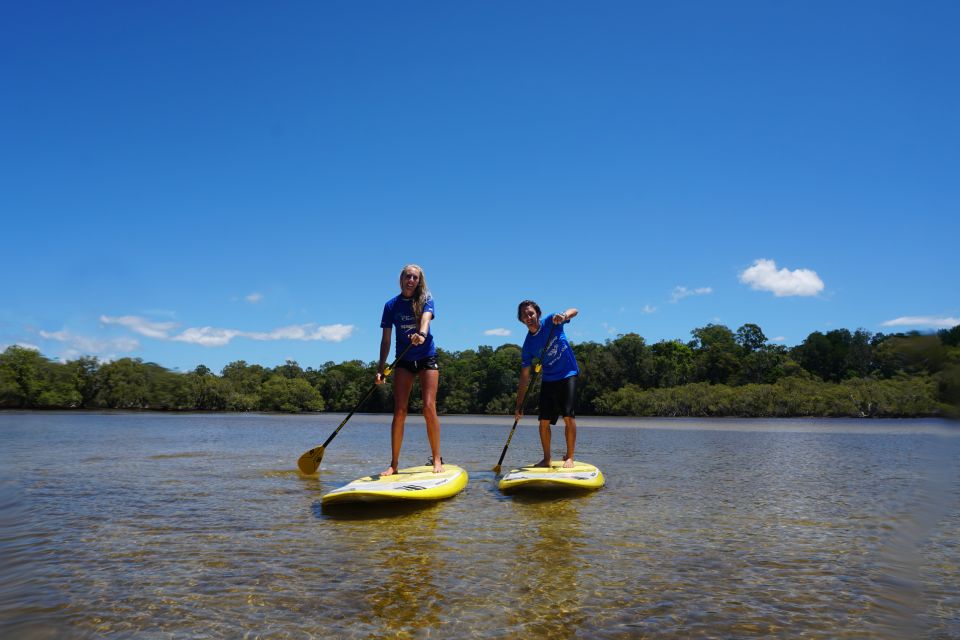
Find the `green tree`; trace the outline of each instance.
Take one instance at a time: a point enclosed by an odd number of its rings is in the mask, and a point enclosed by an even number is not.
[[[938,331],[938,335],[944,345],[952,347],[960,347],[960,325],[956,325],[950,329],[943,329]]]
[[[476,402],[477,408],[480,412],[499,414],[512,413],[515,405],[521,359],[521,350],[517,345],[505,344],[495,349],[489,346],[478,347],[476,362],[477,366],[478,392]]]
[[[213,374],[209,368],[201,365],[192,372],[186,375],[186,385],[190,392],[192,408],[199,410],[210,410],[219,411],[227,409],[231,398],[231,387],[230,382]]]
[[[785,364],[787,360],[787,349],[780,345],[765,345],[742,356],[738,379],[741,384],[758,384],[762,383],[771,384],[785,375]]]
[[[947,406],[947,410],[954,418],[960,418],[960,364],[950,364],[935,376],[938,387],[939,400]]]
[[[607,344],[607,348],[618,365],[620,385],[629,384],[643,385],[649,380],[652,367],[649,350],[643,337],[635,333],[630,333],[619,336]]]
[[[303,378],[297,378],[293,379],[275,374],[263,386],[263,405],[266,410],[287,412],[322,411],[324,407],[324,402],[320,393]]]
[[[685,384],[692,381],[694,376],[694,352],[689,346],[677,340],[669,341],[664,340],[656,343],[650,347],[651,363],[649,377],[644,387],[671,387]]]
[[[143,376],[146,388],[146,393],[143,408],[155,410],[197,410],[196,393],[193,387],[191,378],[192,374],[184,374],[171,371],[155,363],[141,363],[139,368]]]
[[[98,390],[95,403],[100,407],[118,409],[139,409],[146,408],[148,404],[149,391],[146,372],[142,359],[124,358],[101,365],[98,373]]]
[[[762,349],[768,341],[760,327],[755,324],[745,324],[738,328],[736,335],[736,343],[747,353],[753,352]]]
[[[873,334],[861,328],[852,333],[850,339],[845,360],[845,378],[865,377],[871,374],[874,368],[873,349],[871,345]]]
[[[52,409],[57,408],[63,409],[80,408],[82,401],[82,396],[76,385],[76,381],[72,369],[62,364],[44,359],[41,369],[42,381],[39,394],[35,403],[35,407]]]
[[[295,360],[286,360],[285,364],[277,367],[273,370],[274,374],[280,375],[289,379],[302,378],[306,377],[303,370]]]
[[[832,374],[832,346],[830,341],[822,332],[816,331],[809,334],[805,340],[791,351],[793,358],[807,371],[823,379],[829,379]]]
[[[37,406],[38,400],[43,390],[43,371],[49,361],[36,350],[14,345],[7,348],[0,356],[0,406],[11,408],[29,408]]]
[[[884,377],[891,377],[897,374],[914,375],[926,373],[935,373],[941,370],[948,361],[948,352],[938,336],[913,333],[914,334],[886,336],[873,350],[879,372]]]
[[[480,386],[479,359],[476,351],[470,350],[459,352],[448,352],[438,348],[438,362],[442,377],[438,392],[438,412],[442,413],[461,414],[480,413],[481,410],[476,399],[480,396]]]
[[[75,388],[80,395],[80,408],[94,408],[99,385],[98,372],[100,364],[96,357],[83,356],[75,360],[67,362],[65,366],[72,374]]]
[[[329,410],[339,412],[351,411],[374,382],[374,372],[360,360],[353,360],[337,364],[330,363],[330,367],[324,366],[320,375],[318,388]],[[389,393],[391,386],[389,382],[379,386],[373,395],[360,410],[365,411],[374,411],[383,410],[384,399]]]
[[[248,365],[246,361],[242,360],[238,360],[227,364],[222,370],[221,374],[224,379],[228,380],[236,391],[246,394],[258,394],[262,383],[269,377],[269,373],[261,365]]]
[[[234,411],[252,411],[260,408],[261,398],[261,385],[269,376],[269,372],[263,367],[259,365],[249,365],[243,359],[226,364],[221,373],[223,381],[227,384],[226,391],[226,409]]]
[[[579,380],[577,386],[577,405],[580,411],[586,413],[596,411],[595,403],[604,393],[621,387],[623,378],[618,365],[611,352],[606,346],[593,342],[586,342],[573,345],[574,352],[580,368]],[[529,394],[534,394],[535,390],[530,389]]]
[[[824,334],[817,332],[811,333],[802,344],[794,349],[793,356],[805,369],[826,381],[838,382],[846,378],[867,374],[870,369],[871,355],[869,345],[871,336],[863,330],[858,331],[856,337],[848,329],[837,329]]]
[[[695,359],[697,379],[715,384],[720,383],[725,383],[737,374],[740,366],[738,355],[740,350],[733,332],[727,326],[716,324],[709,324],[704,327],[695,329],[691,332],[694,339],[691,345],[695,354]]]

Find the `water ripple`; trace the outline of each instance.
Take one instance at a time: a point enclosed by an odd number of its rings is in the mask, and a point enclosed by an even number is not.
[[[294,468],[296,457],[339,422],[339,416],[169,416],[0,413],[0,431],[12,445],[4,454],[0,490],[0,634],[4,637],[412,637],[700,638],[737,637],[855,638],[960,637],[960,484],[958,440],[939,422],[911,430],[911,421],[860,424],[811,421],[767,425],[685,421],[679,429],[661,421],[645,428],[622,420],[583,428],[577,451],[603,469],[609,484],[593,494],[544,498],[501,495],[491,469],[509,427],[494,419],[444,420],[444,455],[470,471],[468,489],[452,500],[424,505],[323,509],[319,499],[325,492],[382,465],[388,450],[388,419],[360,415],[328,450],[318,475],[304,478]],[[538,454],[537,430],[518,428],[506,465]],[[421,425],[408,427],[403,456],[419,462],[428,450]],[[72,451],[71,463],[53,467],[43,463],[51,448]]]

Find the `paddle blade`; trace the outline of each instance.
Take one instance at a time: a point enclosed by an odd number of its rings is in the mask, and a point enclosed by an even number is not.
[[[495,474],[499,474],[501,471],[501,466],[502,465],[498,464],[494,466],[492,470]]]
[[[312,449],[303,454],[298,460],[298,467],[303,474],[310,475],[316,473],[324,454],[325,449],[322,445]]]

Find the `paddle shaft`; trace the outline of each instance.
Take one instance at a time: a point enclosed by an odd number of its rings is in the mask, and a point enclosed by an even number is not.
[[[301,457],[301,470],[305,472],[314,472],[319,464],[325,449],[373,392],[378,385],[374,383],[361,398],[350,412],[330,435],[322,445],[311,450]],[[396,365],[410,349],[413,345],[411,341],[403,350],[392,363],[385,368],[383,375],[384,379],[393,371]],[[313,458],[308,462],[304,461],[305,458]],[[309,463],[309,468],[304,469]]]
[[[374,383],[340,424],[321,446],[325,449],[326,447],[349,420],[360,408],[367,399],[379,385]],[[384,379],[394,370],[396,365],[413,345],[411,341],[407,346],[393,362],[384,369]]]
[[[324,450],[338,433],[354,414],[373,392],[377,385],[375,384],[368,389],[368,390],[359,401],[357,404],[330,435],[321,446]]]
[[[521,413],[525,404],[527,394],[533,386],[535,382],[536,376],[542,367],[542,360],[545,352],[549,345],[557,324],[553,324],[549,333],[545,344],[539,355],[537,364],[534,368],[527,386],[524,390],[520,402]],[[520,418],[516,418],[497,464],[494,469],[494,473],[499,473],[504,458]]]
[[[511,441],[516,428],[519,421],[518,417],[513,424],[507,440],[501,454],[499,459],[494,469],[494,473],[499,473],[501,469],[501,465],[505,457],[508,448]]]

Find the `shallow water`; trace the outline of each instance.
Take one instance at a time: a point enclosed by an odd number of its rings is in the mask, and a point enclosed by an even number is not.
[[[671,637],[960,638],[960,428],[946,421],[784,420],[779,421],[581,419],[577,458],[597,464],[607,476],[607,487],[593,494],[542,499],[502,496],[491,473],[513,422],[509,418],[443,417],[443,458],[468,469],[471,481],[462,495],[426,506],[322,510],[319,496],[335,487],[384,467],[389,456],[388,416],[356,415],[327,449],[318,478],[302,478],[294,469],[298,455],[325,440],[343,416],[198,415],[0,412],[0,635],[5,638],[118,637],[371,637],[598,638]],[[518,426],[503,468],[540,458],[536,429],[530,419]],[[401,465],[422,464],[428,451],[421,417],[410,416]]]

